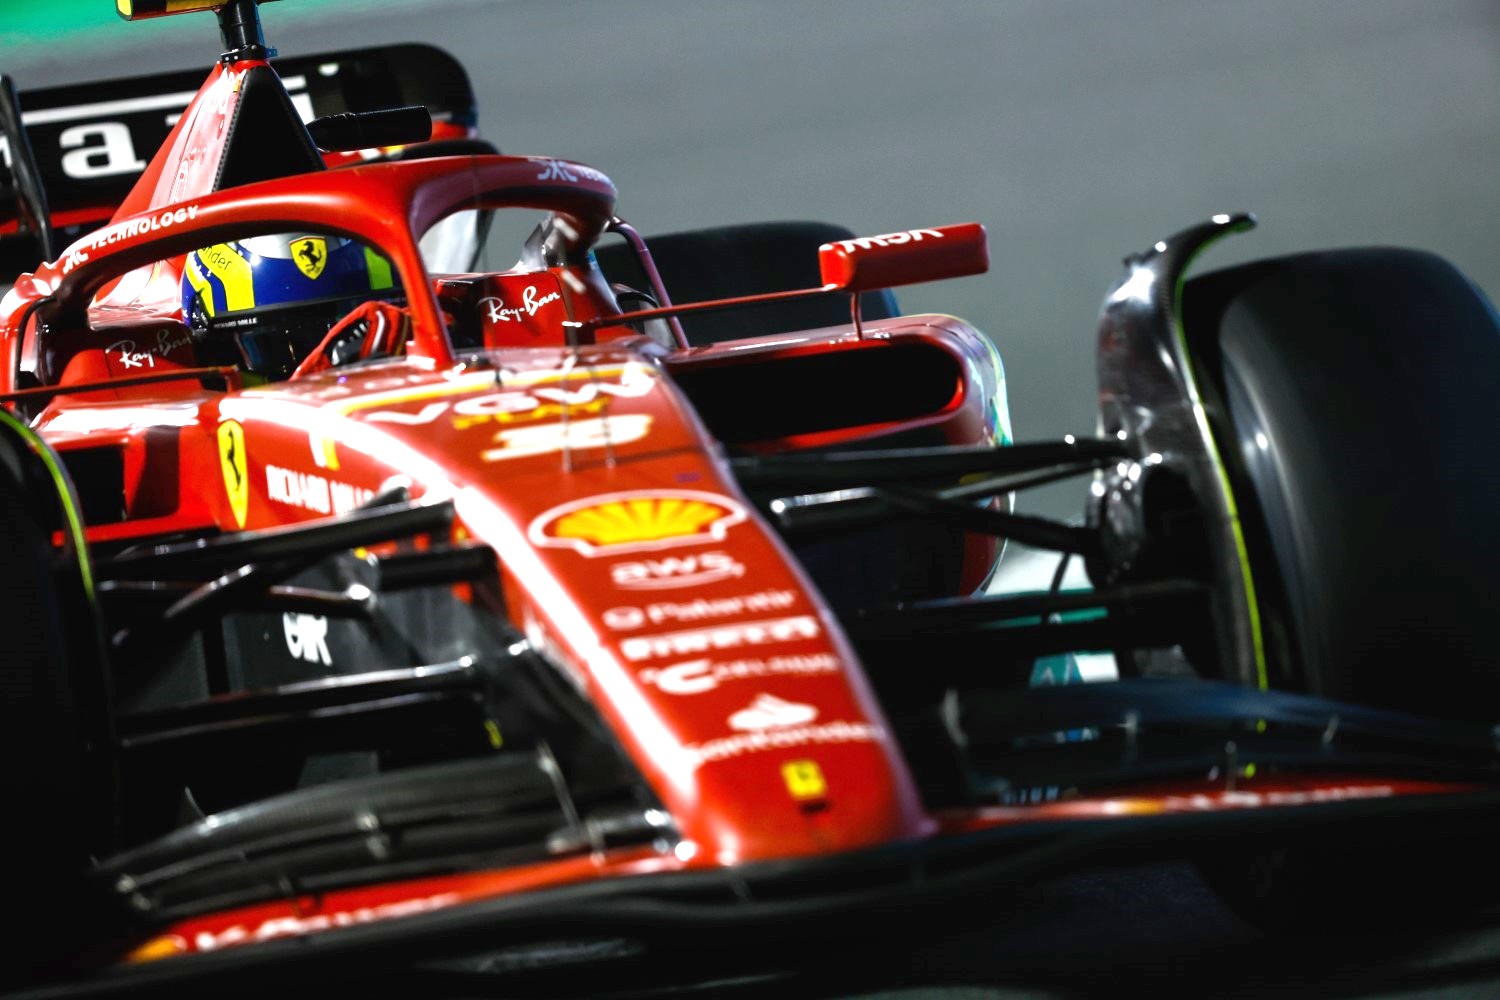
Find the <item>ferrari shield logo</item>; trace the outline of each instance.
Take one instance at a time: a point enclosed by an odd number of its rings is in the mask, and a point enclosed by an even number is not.
[[[220,425],[217,434],[223,478],[231,509],[240,528],[244,527],[247,513],[248,493],[248,482],[245,445],[243,428],[238,422],[230,420]]]
[[[326,239],[322,237],[306,237],[294,241],[291,245],[292,256],[297,267],[307,278],[315,280],[323,273],[327,255],[327,246]]]

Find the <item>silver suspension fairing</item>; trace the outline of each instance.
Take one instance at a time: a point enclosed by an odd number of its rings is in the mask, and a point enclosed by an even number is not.
[[[1107,566],[1113,573],[1128,573],[1147,545],[1146,483],[1152,478],[1175,474],[1183,479],[1206,518],[1218,652],[1225,677],[1264,688],[1267,675],[1259,613],[1236,503],[1204,411],[1181,322],[1180,297],[1184,274],[1200,252],[1220,238],[1255,226],[1253,215],[1221,215],[1182,231],[1125,260],[1126,273],[1109,291],[1100,314],[1097,362],[1102,433],[1124,441],[1135,457],[1107,471],[1094,486]]]

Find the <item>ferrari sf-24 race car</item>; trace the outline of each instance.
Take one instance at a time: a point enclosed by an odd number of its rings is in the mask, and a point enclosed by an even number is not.
[[[128,18],[215,8],[227,49],[194,97],[171,108],[172,75],[114,85],[129,140],[165,131],[145,170],[71,171],[57,131],[105,108],[87,87],[4,94],[6,246],[44,248],[0,303],[0,530],[6,614],[0,649],[5,849],[13,924],[0,976],[8,987],[66,991],[260,989],[290,974],[379,982],[420,969],[475,976],[591,959],[679,970],[703,933],[837,943],[934,926],[1045,871],[1138,858],[1187,858],[1243,913],[1269,924],[1392,912],[1458,872],[1484,902],[1497,799],[1497,453],[1489,372],[1500,372],[1500,324],[1485,297],[1443,260],[1402,249],[1343,250],[1270,260],[1184,280],[1197,253],[1254,220],[1220,215],[1131,255],[1100,313],[1098,436],[1013,442],[1000,360],[989,338],[956,317],[899,314],[891,287],[985,271],[987,239],[973,222],[866,237],[814,222],[724,227],[643,240],[619,215],[609,177],[583,163],[500,154],[478,137],[464,71],[438,50],[409,45],[270,62],[255,0],[119,1]],[[986,589],[1006,543],[1058,554],[1051,585],[1015,594]],[[1013,512],[1016,490],[1078,479],[1085,518],[1065,523]],[[513,267],[486,267],[491,220],[508,211],[540,214]],[[713,951],[716,970],[782,951]],[[1062,586],[1076,559],[1091,586]]]

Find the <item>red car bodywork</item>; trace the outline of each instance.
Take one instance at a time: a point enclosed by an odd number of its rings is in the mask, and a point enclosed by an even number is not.
[[[393,482],[407,482],[415,499],[454,503],[457,539],[477,539],[495,550],[509,615],[595,705],[671,817],[681,838],[658,849],[636,846],[508,869],[373,885],[195,916],[126,948],[137,960],[361,924],[585,880],[812,857],[1026,822],[1297,804],[1296,796],[1386,796],[1460,790],[1458,786],[1334,777],[1260,787],[1261,800],[1227,798],[1206,783],[1153,788],[1077,801],[933,815],[925,807],[851,645],[821,594],[729,474],[723,449],[673,378],[686,372],[740,370],[776,405],[767,365],[820,356],[915,350],[946,359],[952,383],[944,404],[921,415],[751,439],[747,451],[784,451],[865,440],[920,426],[946,444],[1003,444],[1004,431],[993,405],[999,374],[984,336],[951,316],[912,316],[702,348],[670,349],[628,328],[602,275],[583,264],[484,276],[428,275],[416,240],[442,217],[467,208],[529,207],[554,212],[586,248],[613,218],[616,190],[603,174],[579,164],[527,157],[453,157],[353,166],[210,193],[243,74],[264,63],[248,60],[217,67],[111,223],[17,281],[0,310],[0,393],[27,398],[17,372],[34,371],[49,398],[33,423],[55,450],[116,449],[123,457],[125,518],[88,528],[93,543],[211,528],[232,532],[301,523],[351,510]],[[181,258],[228,235],[305,229],[341,233],[386,252],[405,290],[412,334],[406,356],[255,387],[203,388],[181,318]],[[836,286],[855,290],[964,273],[982,246],[973,226],[952,234],[966,249],[949,260],[938,239],[834,248]],[[525,315],[482,312],[482,358],[453,349],[444,293],[479,282],[499,300],[535,304]],[[993,542],[970,543],[962,590],[980,586],[998,554]],[[35,322],[43,302],[53,310],[45,331]]]
[[[93,542],[213,526],[229,531],[272,527],[347,511],[399,476],[419,498],[454,500],[462,536],[481,539],[499,553],[507,604],[530,637],[571,668],[671,811],[700,864],[729,864],[861,847],[934,832],[841,629],[788,551],[727,476],[720,451],[668,374],[675,368],[737,364],[919,343],[951,355],[956,377],[949,405],[923,419],[953,443],[994,443],[999,431],[985,402],[994,395],[989,351],[978,332],[949,317],[909,317],[854,332],[853,328],[670,355],[625,327],[605,328],[596,343],[567,348],[563,326],[525,331],[525,347],[495,346],[483,368],[455,358],[414,237],[454,210],[477,204],[538,207],[561,213],[586,234],[599,234],[613,213],[614,185],[592,168],[549,160],[491,156],[358,166],[207,194],[216,169],[214,142],[232,116],[237,78],[255,63],[218,66],[112,223],[18,281],[4,312],[0,392],[12,392],[20,355],[51,385],[80,387],[54,396],[34,423],[55,449],[116,447],[124,454],[126,519],[90,529]],[[180,315],[180,272],[154,264],[247,229],[336,231],[384,249],[407,290],[413,336],[405,358],[227,393],[204,390],[194,378],[106,388],[107,380],[193,367],[191,345],[171,332]],[[788,668],[751,684],[699,681],[707,689],[687,696],[658,677],[680,675],[698,651],[759,652],[767,644]],[[557,269],[491,280],[545,282],[563,296],[557,317],[585,321],[618,312],[596,271]],[[769,737],[725,727],[756,695],[795,704],[807,723]],[[20,330],[35,303],[47,297],[84,302],[97,295],[78,329]],[[614,866],[570,862],[502,878],[517,886],[564,882]],[[634,589],[616,582],[635,569],[686,575],[690,588]],[[245,454],[238,473],[220,441],[231,424]],[[593,509],[615,517],[619,524],[567,529]],[[845,439],[889,430],[877,425],[817,437]],[[632,855],[620,862],[627,873],[652,862]],[[491,323],[487,343],[505,344],[501,323]],[[100,288],[102,278],[135,265],[143,267]],[[683,849],[655,865],[690,862]]]
[[[361,888],[302,897],[220,912],[184,921],[138,945],[125,959],[136,962],[273,940],[434,911],[461,904],[604,877],[622,877],[707,868],[719,863],[710,857],[674,855],[635,848],[608,858],[597,857]],[[1260,783],[1254,791],[1226,792],[1220,787],[1199,782],[1029,806],[1000,807],[938,817],[938,834],[957,834],[1013,825],[1062,820],[1085,822],[1141,816],[1161,816],[1273,808],[1470,792],[1476,787],[1449,783],[1322,776],[1309,780],[1294,779]]]

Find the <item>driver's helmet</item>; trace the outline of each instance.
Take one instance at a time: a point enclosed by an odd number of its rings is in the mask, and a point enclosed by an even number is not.
[[[182,283],[184,319],[194,330],[201,362],[237,364],[254,375],[270,380],[286,378],[322,341],[332,326],[359,304],[371,300],[400,298],[389,260],[360,242],[326,234],[287,233],[248,238],[195,250],[187,256]]]

